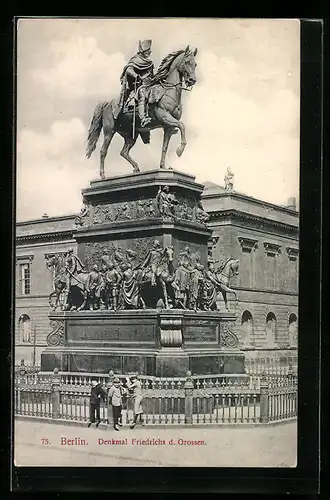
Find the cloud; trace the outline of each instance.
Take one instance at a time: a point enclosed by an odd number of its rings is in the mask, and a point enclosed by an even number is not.
[[[103,51],[98,47],[96,39],[92,37],[73,36],[69,39],[64,41],[52,41],[50,45],[51,54],[55,64],[49,68],[41,68],[32,70],[32,76],[35,82],[42,85],[47,89],[49,93],[59,94],[65,98],[70,99],[80,99],[89,96],[94,96],[101,99],[108,97],[110,92],[117,88],[119,90],[120,86],[119,77],[122,69],[126,62],[123,54],[119,52],[108,54]]]
[[[23,220],[40,217],[44,213],[54,216],[78,212],[81,206],[81,184],[86,183],[91,179],[91,165],[84,160],[82,147],[85,141],[86,131],[84,124],[77,117],[67,121],[57,121],[53,123],[49,131],[44,133],[38,133],[32,130],[23,130],[19,135],[17,147],[17,190],[19,194],[17,209],[17,220]]]

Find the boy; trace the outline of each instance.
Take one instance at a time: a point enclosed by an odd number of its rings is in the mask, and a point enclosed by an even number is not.
[[[116,431],[120,431],[118,426],[122,426],[121,420],[122,410],[122,397],[128,392],[122,385],[119,379],[115,378],[111,387],[110,387],[108,395],[112,405],[113,419],[113,426]]]
[[[141,383],[137,375],[133,375],[132,377],[131,375],[131,381],[127,376],[126,380],[128,389],[133,389],[134,411],[134,416],[133,421],[130,426],[132,430],[135,426],[137,422],[138,417],[140,417],[140,421],[142,424],[142,416],[143,412],[141,404],[143,399]]]
[[[91,384],[92,386],[90,398],[90,420],[88,423],[87,427],[90,427],[92,423],[95,423],[95,412],[96,414],[96,427],[98,427],[100,423],[100,403],[101,397],[104,401],[106,398],[106,393],[96,379],[92,379]]]

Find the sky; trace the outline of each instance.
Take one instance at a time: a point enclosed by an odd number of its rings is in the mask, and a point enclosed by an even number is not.
[[[79,212],[82,206],[81,190],[89,185],[90,181],[99,178],[99,150],[103,140],[101,136],[96,150],[88,161],[85,157],[86,137],[95,106],[100,101],[108,101],[120,94],[120,72],[130,57],[136,53],[139,39],[152,39],[152,58],[157,68],[161,60],[169,53],[189,46],[198,49],[196,75],[198,81],[191,92],[183,92],[183,109],[182,120],[186,126],[187,146],[180,159],[175,152],[180,140],[179,133],[171,138],[166,165],[195,176],[197,182],[211,182],[223,185],[225,171],[229,165],[234,174],[234,189],[265,201],[286,206],[288,197],[299,197],[299,119],[300,97],[300,25],[298,20],[181,19],[20,19],[17,29],[17,157],[16,168],[17,190],[16,213],[18,221],[39,218],[45,213],[54,216]],[[138,161],[141,171],[158,168],[161,154],[162,130],[151,132],[151,144],[147,146],[139,140],[130,155]],[[131,165],[119,156],[124,139],[117,135],[111,143],[106,160],[106,177],[133,172]]]

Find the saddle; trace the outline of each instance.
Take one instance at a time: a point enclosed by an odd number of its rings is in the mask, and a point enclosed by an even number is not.
[[[165,94],[166,90],[161,84],[156,84],[151,86],[147,89],[145,93],[146,97],[146,105],[151,105],[156,104],[160,101],[164,94]],[[130,92],[123,105],[122,110],[119,110],[119,112],[126,113],[132,112],[135,104],[137,107],[138,99],[138,94],[139,88],[136,92],[133,90]],[[118,107],[121,99],[116,99],[112,101],[112,110],[118,113]]]

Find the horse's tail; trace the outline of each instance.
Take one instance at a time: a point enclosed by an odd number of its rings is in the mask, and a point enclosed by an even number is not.
[[[101,102],[96,105],[89,129],[88,134],[87,143],[86,156],[88,159],[96,148],[96,144],[100,135],[103,123],[102,117],[104,108],[108,105],[108,102]]]

